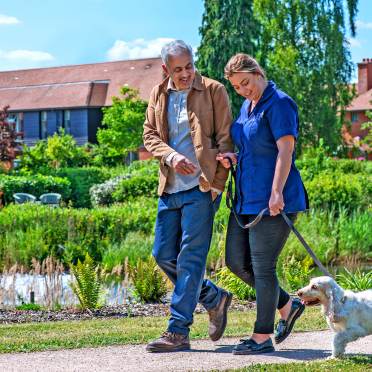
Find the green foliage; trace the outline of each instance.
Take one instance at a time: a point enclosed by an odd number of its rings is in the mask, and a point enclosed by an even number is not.
[[[11,266],[16,263],[21,264],[29,269],[33,257],[40,261],[51,255],[68,265],[71,261],[75,263],[78,259],[82,260],[87,252],[96,262],[100,262],[104,253],[111,246],[117,245],[124,241],[128,233],[140,231],[147,234],[153,231],[156,214],[156,199],[138,198],[138,200],[109,208],[99,208],[90,210],[84,209],[54,208],[30,204],[21,206],[12,204],[0,210],[0,267]]]
[[[143,125],[147,103],[140,98],[137,90],[127,87],[122,87],[120,91],[122,97],[112,97],[113,103],[111,107],[103,108],[103,128],[100,128],[97,133],[97,138],[99,145],[103,148],[106,158],[112,158],[116,160],[123,160],[128,151],[135,151],[142,144],[142,137]]]
[[[29,303],[25,304],[27,303],[16,306],[16,310],[25,311],[41,311],[42,309],[41,305],[37,304]]]
[[[158,179],[158,175],[153,175],[149,176],[137,176],[127,179],[122,179],[113,193],[113,197],[114,201],[119,202],[123,202],[128,200],[139,196],[156,197],[157,193]]]
[[[75,139],[70,135],[65,133],[61,128],[60,133],[56,133],[45,140],[38,141],[34,147],[24,146],[21,158],[20,168],[22,172],[36,173],[40,171],[43,173],[48,173],[48,168],[57,169],[63,167],[78,167],[89,164],[91,158],[86,148],[77,146]]]
[[[216,273],[217,284],[227,290],[234,294],[239,300],[254,300],[256,297],[255,289],[251,287],[239,278],[226,267],[222,267],[224,268],[219,269]]]
[[[320,173],[310,181],[305,181],[305,185],[311,202],[310,204],[312,208],[316,208],[327,209],[343,207],[349,210],[353,210],[359,208],[366,208],[371,204],[372,190],[372,176],[367,177],[362,174],[346,174],[339,172],[329,172],[325,171]]]
[[[369,231],[372,231],[372,223],[371,212],[367,211],[360,211],[356,210],[350,213],[345,210],[329,211],[320,211],[312,210],[308,213],[300,213],[295,224],[298,230],[313,250],[323,264],[327,264],[335,262],[347,262],[355,258],[368,261],[372,258],[372,236]],[[301,261],[307,257],[307,252],[294,234],[290,234],[289,238],[279,258],[278,269],[280,270],[287,258],[294,255],[297,260]]]
[[[236,94],[230,83],[225,80],[224,75],[224,68],[228,60],[236,53],[246,53],[251,55],[255,55],[258,47],[258,37],[260,25],[256,21],[253,16],[253,0],[205,0],[204,3],[205,10],[203,15],[202,26],[198,29],[201,36],[201,42],[197,52],[197,66],[199,71],[204,75],[222,82],[226,82],[225,85],[229,94],[234,115],[238,114],[243,99]]]
[[[301,177],[305,180],[312,180],[315,176],[324,171],[333,172],[349,173],[353,174],[357,173],[361,173],[369,177],[372,173],[372,167],[369,162],[352,159],[336,159],[329,156],[330,152],[329,148],[324,145],[323,139],[321,139],[318,146],[313,148],[306,148],[303,152],[301,158],[296,160],[296,165],[301,173]]]
[[[372,111],[366,111],[366,116],[368,117],[369,121],[366,122],[361,125],[361,129],[367,131],[367,133],[361,141],[362,145],[364,145],[366,148],[367,153],[371,153],[372,151]]]
[[[70,283],[70,285],[74,293],[78,298],[82,309],[87,309],[92,310],[98,308],[98,301],[100,292],[101,282],[99,271],[98,267],[94,263],[94,262],[87,252],[84,262],[78,261],[77,265],[70,265],[71,272],[74,278],[74,281]]]
[[[357,6],[357,0],[348,0],[346,10],[342,1],[325,2],[321,0],[302,1],[298,0],[270,0],[260,1],[256,0],[254,4],[254,15],[261,25],[258,59],[266,70],[269,78],[274,80],[280,88],[290,95],[297,103],[299,108],[300,122],[299,150],[308,146],[316,146],[320,138],[324,138],[325,143],[334,151],[341,142],[341,126],[343,121],[345,108],[351,100],[353,95],[348,86],[352,71],[352,64],[347,37],[347,30],[345,18],[349,15],[348,20],[353,35],[355,31],[354,22]]]
[[[129,265],[134,266],[138,259],[144,260],[150,256],[153,244],[154,238],[153,234],[146,234],[141,231],[135,231],[128,233],[123,241],[113,245],[111,245],[104,251],[102,259],[102,265],[106,273],[107,272],[111,272],[115,267],[124,263],[127,257]]]
[[[104,169],[95,167],[88,167],[84,168],[62,168],[56,171],[55,174],[60,177],[68,179],[71,185],[71,196],[72,206],[78,208],[89,208],[92,206],[89,191],[91,187],[97,184],[100,184],[109,178],[109,174]]]
[[[167,294],[166,282],[160,270],[157,266],[154,258],[150,256],[146,261],[139,258],[135,266],[130,266],[130,276],[133,282],[134,289],[134,293],[141,301],[146,303],[153,302],[158,302]]]
[[[308,284],[311,274],[313,270],[311,267],[313,262],[310,256],[306,256],[301,262],[293,255],[290,259],[285,262],[282,273],[286,283],[286,287],[289,291],[294,292]]]
[[[119,174],[112,173],[112,175],[116,175],[116,177],[112,178],[101,184],[95,185],[90,189],[91,203],[96,206],[108,206],[116,201],[118,202],[127,201],[127,197],[136,197],[141,195],[150,196],[155,196],[156,194],[158,178],[158,162],[153,160],[151,161],[135,161],[128,167],[123,169]]]
[[[21,176],[14,176],[0,175],[0,188],[4,193],[5,203],[13,202],[13,194],[20,192],[33,194],[37,197],[44,193],[54,192],[62,194],[62,200],[66,201],[70,198],[71,192],[71,186],[68,180],[60,177],[56,177],[39,175]]]
[[[366,272],[362,272],[359,268],[353,273],[346,269],[344,273],[339,274],[336,276],[338,284],[345,289],[356,291],[362,291],[372,289],[372,271]]]

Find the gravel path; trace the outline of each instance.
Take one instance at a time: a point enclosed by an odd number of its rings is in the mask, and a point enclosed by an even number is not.
[[[235,356],[231,354],[232,347],[239,340],[235,338],[225,338],[215,343],[207,340],[192,341],[192,350],[187,352],[152,354],[144,352],[145,345],[133,345],[53,351],[32,353],[0,354],[0,370],[9,372],[18,371],[26,372],[31,371],[46,371],[51,372],[58,371],[101,372],[108,371],[112,372],[121,371],[139,371],[143,372],[154,371],[162,372],[167,371],[197,371],[224,370],[230,368],[237,368],[259,363],[283,363],[307,361],[327,358],[330,354],[330,347],[333,334],[329,331],[322,331],[318,332],[294,333],[283,344],[278,346],[276,352],[259,356]],[[372,356],[372,335],[349,344],[347,348],[347,353],[354,353]]]

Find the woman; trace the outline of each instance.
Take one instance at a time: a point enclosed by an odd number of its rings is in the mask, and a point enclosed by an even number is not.
[[[237,166],[235,209],[242,223],[246,224],[253,221],[259,212],[265,208],[270,207],[268,212],[257,225],[249,229],[242,229],[231,212],[229,220],[226,247],[226,263],[230,270],[248,284],[256,289],[257,316],[252,336],[248,339],[242,340],[233,350],[233,354],[255,354],[275,351],[270,336],[274,330],[275,309],[278,309],[281,317],[275,333],[276,344],[282,342],[290,333],[296,320],[303,313],[304,305],[297,299],[293,299],[279,286],[276,273],[277,259],[288,237],[290,229],[280,214],[281,209],[285,211],[291,220],[295,219],[297,212],[307,209],[307,197],[300,175],[294,164],[295,157],[294,152],[295,142],[298,136],[299,124],[297,108],[295,103],[288,95],[276,88],[273,82],[267,80],[264,72],[255,59],[245,54],[237,54],[230,59],[225,68],[225,77],[230,81],[236,92],[246,99],[241,108],[240,115],[231,127],[231,136],[239,151],[238,156],[232,153],[218,154],[217,159],[227,168],[231,165],[224,157],[229,156]]]

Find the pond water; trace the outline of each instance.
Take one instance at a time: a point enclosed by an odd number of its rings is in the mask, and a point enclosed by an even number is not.
[[[0,307],[13,307],[25,303],[30,303],[31,291],[33,294],[35,303],[44,306],[52,307],[58,304],[64,306],[75,305],[79,303],[70,286],[71,280],[71,274],[34,275],[17,273],[12,275],[0,275]],[[125,304],[131,292],[126,282],[106,284],[102,286],[102,295],[99,301],[107,305],[116,305]]]

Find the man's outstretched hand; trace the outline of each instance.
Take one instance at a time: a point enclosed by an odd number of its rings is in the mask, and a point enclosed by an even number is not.
[[[174,169],[176,173],[183,175],[189,175],[193,173],[194,173],[197,168],[191,161],[184,156],[180,154],[175,154],[172,159],[171,164],[171,165]]]

